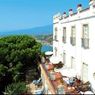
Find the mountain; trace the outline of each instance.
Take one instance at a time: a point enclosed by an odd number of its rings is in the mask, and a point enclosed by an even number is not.
[[[52,44],[53,40],[53,34],[50,34],[46,35],[39,35],[35,36],[37,40],[43,43],[43,44],[47,44],[52,45],[53,43]]]
[[[48,35],[53,33],[53,25],[46,25],[48,26],[34,27],[36,28],[25,29],[13,31],[1,32],[0,31],[0,36],[4,36],[13,35],[23,35],[21,34],[25,35],[24,34],[36,36],[37,35]]]

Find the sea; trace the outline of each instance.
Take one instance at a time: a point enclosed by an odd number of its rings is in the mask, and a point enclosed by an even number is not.
[[[49,45],[43,45],[41,49],[42,52],[51,51],[53,51],[53,47]]]
[[[0,32],[0,37],[3,37],[13,35],[22,35],[23,34],[30,35],[34,36],[38,34],[33,35],[31,31],[31,33],[27,32],[28,33],[20,32],[22,33],[18,32]],[[49,45],[43,45],[41,49],[42,52],[51,51],[53,51],[53,47]]]

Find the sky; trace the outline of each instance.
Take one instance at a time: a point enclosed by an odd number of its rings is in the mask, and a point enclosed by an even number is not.
[[[0,31],[9,31],[13,30],[26,29],[35,27],[48,25],[53,23],[53,15],[54,15],[59,12],[63,13],[64,11],[68,13],[68,10],[72,8],[75,12],[78,4],[82,4],[83,8],[87,8],[89,5],[89,0],[0,0]]]

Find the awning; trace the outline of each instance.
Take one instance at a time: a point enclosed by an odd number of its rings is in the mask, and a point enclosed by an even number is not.
[[[49,55],[47,56],[52,55],[53,55],[53,52],[52,51],[48,51],[44,53],[46,54],[44,55]]]
[[[71,77],[75,77],[77,74],[75,70],[74,69],[70,69],[66,68],[68,69],[63,68],[62,69],[58,69],[55,71],[59,72],[64,76]]]
[[[51,56],[50,58],[50,62],[53,64],[57,64],[61,61],[59,57],[57,56]]]
[[[94,95],[95,94],[91,91],[88,91],[84,92],[84,94]]]

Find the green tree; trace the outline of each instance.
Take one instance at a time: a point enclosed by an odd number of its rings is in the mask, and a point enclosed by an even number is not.
[[[0,77],[4,76],[7,71],[7,67],[2,64],[0,64]]]
[[[39,72],[40,73],[38,69],[38,63],[37,65],[38,59],[39,54],[41,54],[41,44],[36,41],[35,38],[34,38],[30,36],[25,35],[22,35],[18,36],[12,36],[4,37],[0,39],[0,82],[2,82],[2,85],[0,85],[0,88],[2,88],[3,85],[4,87],[9,84],[15,82],[21,81],[25,81],[27,77],[26,77],[27,72],[32,71],[31,74],[30,78],[29,77],[28,75],[28,78],[31,79],[31,81],[35,79],[40,77],[40,76]],[[1,92],[1,89],[0,90]]]
[[[19,82],[17,83],[13,83],[7,86],[5,89],[4,95],[20,95],[26,93],[27,89],[26,84],[23,82]]]

